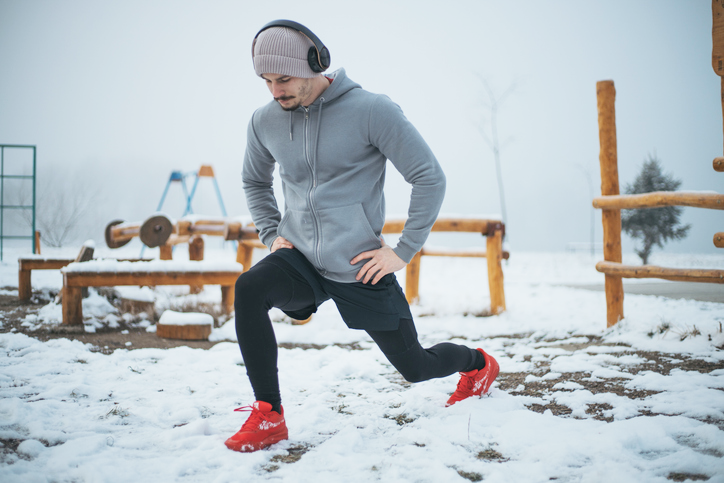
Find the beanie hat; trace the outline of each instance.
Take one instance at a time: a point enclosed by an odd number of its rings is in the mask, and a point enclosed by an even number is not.
[[[255,72],[259,77],[263,74],[276,74],[304,78],[312,78],[320,75],[312,70],[307,60],[310,47],[314,47],[313,42],[299,31],[283,27],[271,27],[258,34],[253,46],[253,59]]]

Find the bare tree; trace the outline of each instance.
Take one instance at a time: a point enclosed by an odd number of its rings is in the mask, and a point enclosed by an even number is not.
[[[483,138],[493,153],[500,201],[502,219],[503,223],[507,223],[507,218],[504,189],[500,157],[501,149],[501,145],[498,133],[498,111],[505,99],[516,89],[516,83],[511,83],[502,94],[496,94],[491,87],[487,79],[479,74],[475,74],[479,77],[487,95],[487,101],[483,101],[483,105],[488,109],[487,127],[485,118],[480,127],[480,131]],[[490,133],[488,135],[488,125]]]
[[[36,195],[36,228],[42,233],[42,241],[47,245],[53,247],[60,247],[78,239],[78,228],[86,224],[88,217],[94,214],[101,189],[85,171],[76,173],[49,167],[39,178]],[[21,190],[9,196],[16,199],[18,204],[30,204],[31,193],[27,190]],[[25,222],[30,226],[32,222],[32,213],[25,209],[22,214]]]

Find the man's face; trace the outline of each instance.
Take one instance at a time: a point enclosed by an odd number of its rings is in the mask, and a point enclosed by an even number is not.
[[[308,99],[312,93],[312,79],[295,77],[277,74],[263,74],[261,77],[265,80],[268,87],[274,98],[284,110],[291,111],[297,109],[300,105],[307,106],[315,99]]]

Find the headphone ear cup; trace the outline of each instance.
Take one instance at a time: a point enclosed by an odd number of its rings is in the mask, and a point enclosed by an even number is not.
[[[325,70],[330,67],[331,61],[331,57],[329,51],[326,47],[323,47],[321,51],[319,53],[319,58],[321,63],[321,67]]]
[[[316,47],[312,46],[308,51],[308,63],[313,72],[318,73],[322,73],[325,69],[320,64],[318,60]]]

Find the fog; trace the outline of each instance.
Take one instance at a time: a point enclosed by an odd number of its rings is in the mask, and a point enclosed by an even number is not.
[[[399,104],[433,149],[447,175],[448,189],[442,212],[453,214],[500,214],[501,207],[493,154],[482,133],[490,133],[490,107],[484,80],[498,97],[507,92],[497,115],[510,251],[562,251],[572,242],[590,242],[592,198],[600,193],[596,81],[611,79],[615,82],[620,189],[633,179],[648,155],[656,153],[666,171],[683,181],[681,189],[724,191],[724,174],[712,171],[712,159],[722,155],[722,116],[719,79],[711,69],[711,4],[710,0],[528,1],[388,1],[343,2],[327,0],[257,2],[235,1],[127,1],[121,2],[0,0],[0,143],[37,145],[38,193],[60,187],[88,208],[77,230],[76,239],[102,238],[105,225],[112,220],[142,221],[155,212],[172,171],[193,172],[203,164],[213,165],[228,215],[248,215],[240,177],[248,121],[253,111],[271,99],[266,87],[253,71],[250,51],[252,39],[261,26],[275,18],[289,18],[305,24],[319,36],[332,53],[331,71],[344,67],[349,77],[370,91],[383,93]],[[723,212],[685,208],[682,221],[693,225],[686,240],[667,244],[666,252],[718,253],[711,240],[715,231],[724,231]],[[405,214],[409,189],[390,165],[386,192],[389,214]],[[194,213],[216,216],[222,214],[210,179],[201,179],[194,201]],[[173,185],[162,210],[178,218],[186,206],[179,185]],[[5,171],[28,172],[27,155],[6,154]],[[595,213],[594,242],[601,242],[600,213]],[[634,243],[626,238],[623,250],[631,251]]]

